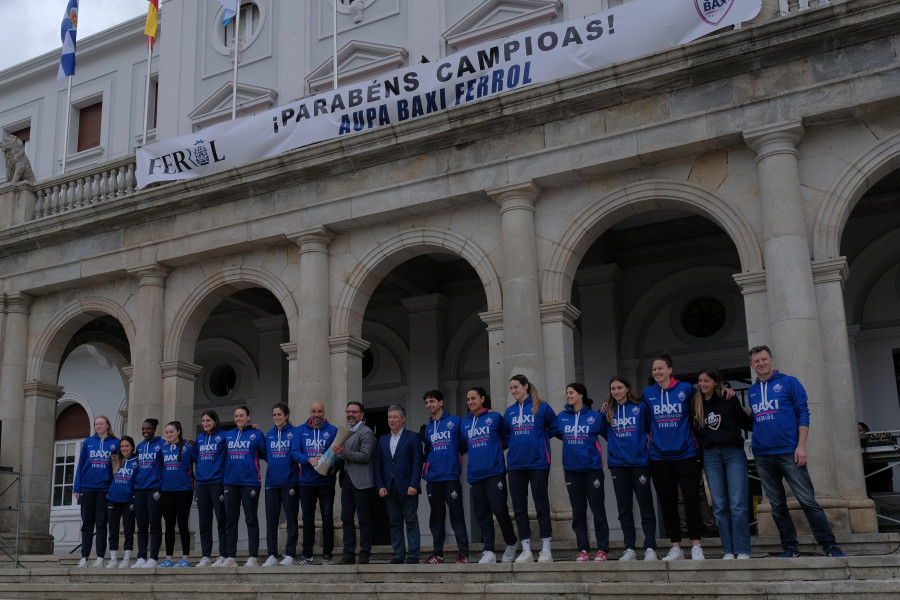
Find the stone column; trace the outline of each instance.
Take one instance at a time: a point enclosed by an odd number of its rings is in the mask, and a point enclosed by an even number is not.
[[[640,359],[619,360],[619,373],[631,383],[637,395],[640,393],[646,385],[646,377],[642,377],[640,370],[641,363]]]
[[[488,339],[489,374],[490,380],[490,387],[488,391],[492,400],[492,407],[499,412],[504,411],[507,404],[508,389],[504,366],[504,344],[503,315],[502,311],[488,311],[479,314],[479,318],[485,323]]]
[[[330,332],[329,258],[328,246],[335,234],[323,227],[317,227],[289,236],[300,248],[299,282],[294,291],[299,313],[298,340],[290,340],[297,343],[297,387],[290,389],[289,405],[292,413],[304,418],[308,415],[311,402],[318,400],[326,404],[326,415],[341,415],[347,399],[335,394],[331,386],[331,368],[329,336]],[[358,368],[357,376],[362,372]]]
[[[193,438],[194,427],[196,422],[193,417],[194,401],[197,375],[201,373],[203,366],[176,360],[160,362],[161,376],[164,402],[159,413],[160,428],[156,433],[162,437],[164,425],[171,421],[180,421],[184,429],[185,438]],[[136,424],[129,423],[129,429],[140,426],[146,417],[142,417]]]
[[[405,298],[400,301],[408,311],[409,327],[409,354],[410,358],[409,373],[410,401],[407,407],[407,423],[410,428],[416,430],[419,425],[428,421],[429,417],[421,397],[425,391],[439,387],[444,354],[443,317],[447,302],[447,298],[440,294],[430,294],[421,296]],[[445,405],[448,411],[452,405],[452,397],[448,405],[445,397]]]
[[[574,322],[581,312],[568,302],[544,303],[540,305],[545,353],[545,362],[547,389],[542,391],[542,398],[558,413],[565,404],[565,391],[567,384],[575,380],[574,331]],[[551,453],[552,457],[549,484],[549,492],[555,539],[575,539],[571,527],[572,512],[562,469],[562,442],[554,438],[551,442]]]
[[[804,134],[801,122],[787,122],[764,127],[744,133],[745,141],[756,153],[763,224],[764,257],[766,268],[766,298],[770,340],[777,369],[798,378],[808,392],[810,412],[814,415],[808,442],[809,468],[817,493],[817,500],[826,510],[836,532],[850,531],[847,501],[841,498],[835,471],[831,420],[817,303],[810,261],[810,253],[799,173],[797,145]],[[800,515],[796,520],[800,531],[809,531],[805,519]],[[767,517],[761,518],[760,533],[766,532]],[[761,514],[768,506],[760,506]]]
[[[23,451],[21,488],[20,521],[20,553],[53,553],[53,537],[49,534],[52,491],[52,475],[54,463],[54,438],[47,433],[55,430],[56,402],[63,394],[63,387],[35,381],[24,383],[25,406],[23,425],[21,431]]]
[[[756,271],[752,272],[734,274],[733,278],[740,288],[744,301],[748,348],[760,345],[770,345],[769,334],[769,321],[767,309],[766,282],[766,271]],[[748,354],[746,363],[751,380],[755,379],[755,375],[749,367],[750,361]]]
[[[165,310],[164,301],[165,280],[170,270],[158,264],[151,264],[127,270],[129,274],[137,278],[139,282],[138,315],[136,322],[135,344],[131,351],[133,371],[132,393],[129,397],[129,434],[136,440],[141,439],[141,425],[146,418],[159,418],[164,423],[162,414],[163,398],[162,372],[160,364],[163,353],[164,325]],[[175,407],[174,395],[170,406]]]
[[[344,406],[351,401],[362,402],[362,360],[363,354],[368,348],[370,343],[358,337],[349,335],[328,337],[330,352],[332,384],[331,397],[333,406]]]
[[[539,193],[539,187],[531,181],[487,190],[488,195],[500,205],[503,265],[501,279],[503,298],[504,358],[505,379],[517,373],[523,373],[534,383],[540,394],[546,390],[544,355],[542,335],[534,219],[535,203]]]
[[[825,374],[829,396],[829,408],[833,448],[857,448],[859,444],[853,372],[843,293],[848,271],[846,257],[836,259],[817,261],[812,265],[815,290],[819,312],[819,320],[823,345]],[[857,533],[878,533],[878,523],[873,501],[867,497],[861,453],[856,452],[833,452],[837,476],[837,485],[841,498],[849,502],[850,531]]]
[[[851,364],[851,372],[853,384],[853,390],[855,401],[856,414],[860,416],[864,413],[862,402],[863,395],[861,390],[860,383],[859,366],[857,352],[857,342],[860,331],[860,325],[848,325],[847,331]]]

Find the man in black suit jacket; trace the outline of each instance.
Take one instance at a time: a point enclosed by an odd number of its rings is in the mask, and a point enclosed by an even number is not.
[[[405,428],[406,416],[405,409],[399,405],[391,405],[388,410],[388,424],[391,431],[379,439],[375,457],[375,480],[379,495],[385,498],[390,522],[393,553],[391,564],[418,564],[420,555],[420,536],[417,512],[422,470],[422,446],[417,434]],[[408,553],[404,541],[404,522],[406,527],[406,541],[408,545]]]

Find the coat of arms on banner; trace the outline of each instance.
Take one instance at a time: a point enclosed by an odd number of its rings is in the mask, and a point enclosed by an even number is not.
[[[700,16],[705,22],[711,25],[718,25],[725,17],[737,0],[694,0],[695,5]]]

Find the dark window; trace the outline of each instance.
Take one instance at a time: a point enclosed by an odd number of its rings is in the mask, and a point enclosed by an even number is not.
[[[76,152],[80,152],[100,145],[100,139],[102,116],[102,101],[95,104],[81,108],[79,112],[79,117]]]
[[[703,338],[711,336],[718,332],[724,324],[726,319],[726,310],[724,305],[717,299],[710,297],[700,297],[689,303],[682,314],[682,325],[687,333],[698,338]]]

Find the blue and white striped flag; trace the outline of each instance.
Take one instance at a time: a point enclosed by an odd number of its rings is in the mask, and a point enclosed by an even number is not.
[[[57,79],[60,86],[64,85],[67,77],[74,75],[75,69],[76,33],[77,33],[78,11],[79,0],[68,0],[66,11],[61,24],[61,29],[62,51],[59,70]]]
[[[223,6],[224,11],[223,12],[222,25],[226,27],[230,20],[236,16],[239,4],[239,0],[218,0]]]

